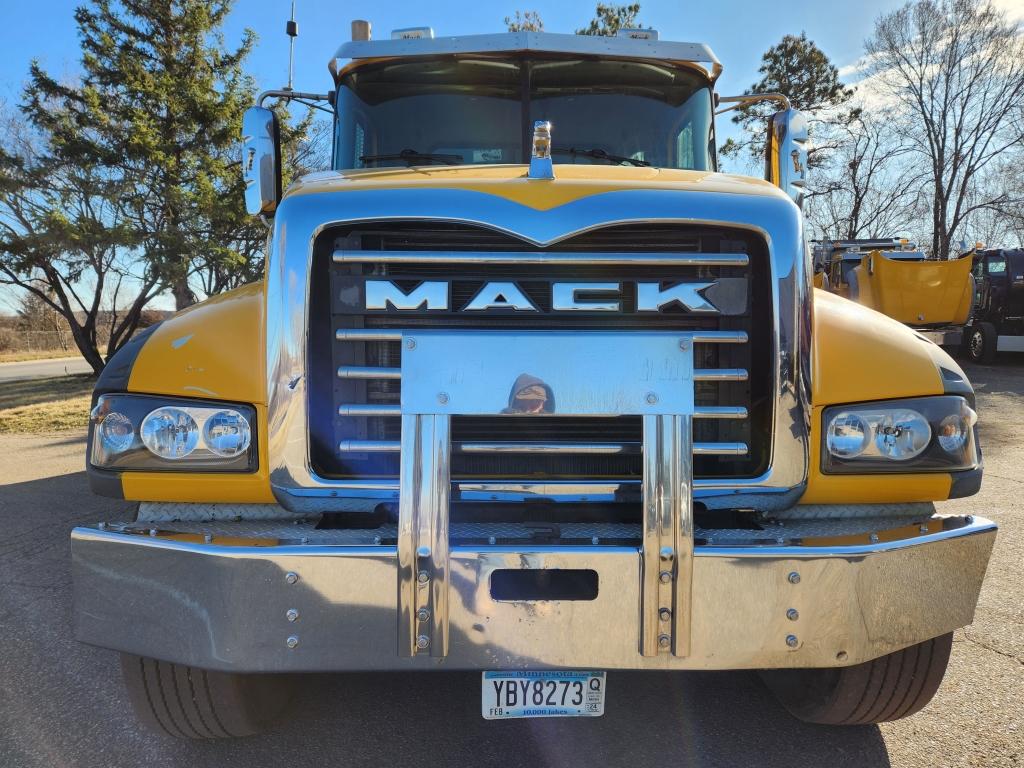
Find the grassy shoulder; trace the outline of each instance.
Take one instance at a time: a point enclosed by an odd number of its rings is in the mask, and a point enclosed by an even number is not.
[[[34,351],[10,351],[0,352],[0,363],[24,362],[38,360],[65,358],[77,358],[82,356],[77,350],[68,350],[56,349],[58,350]]]
[[[0,387],[0,433],[26,433],[33,434],[65,431],[85,428],[88,423],[91,394],[96,379],[89,375],[39,378],[5,383]]]

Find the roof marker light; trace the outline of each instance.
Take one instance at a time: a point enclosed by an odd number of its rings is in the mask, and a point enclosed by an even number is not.
[[[637,40],[655,41],[659,41],[659,34],[657,30],[653,29],[631,28],[621,28],[616,33],[615,37],[624,37]]]
[[[434,30],[430,27],[411,27],[409,28],[396,29],[391,32],[391,39],[395,40],[416,39],[434,39]]]

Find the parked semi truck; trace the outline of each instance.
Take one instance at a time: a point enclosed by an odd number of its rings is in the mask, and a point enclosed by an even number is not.
[[[717,172],[715,121],[720,64],[706,45],[663,41],[650,29],[607,38],[529,32],[438,38],[424,28],[373,41],[362,22],[330,61],[334,169],[297,179],[282,195],[278,117],[259,104],[246,113],[243,162],[249,210],[269,225],[265,280],[203,302],[141,333],[113,358],[97,382],[88,444],[87,473],[95,493],[138,502],[135,518],[73,530],[74,632],[84,642],[118,651],[131,700],[143,721],[174,736],[204,738],[252,734],[274,719],[302,673],[479,670],[482,717],[601,716],[615,670],[758,670],[786,707],[805,721],[834,724],[870,723],[909,716],[929,702],[944,675],[954,629],[970,624],[997,528],[988,520],[947,511],[942,502],[976,493],[983,476],[972,387],[956,362],[903,324],[814,288],[800,209],[806,164],[806,123],[784,102],[767,127],[766,181]]]

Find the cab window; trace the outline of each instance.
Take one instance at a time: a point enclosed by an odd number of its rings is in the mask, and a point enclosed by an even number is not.
[[[998,276],[1005,275],[1007,271],[1007,263],[1005,257],[990,257],[987,261],[987,271],[989,275],[994,275]]]

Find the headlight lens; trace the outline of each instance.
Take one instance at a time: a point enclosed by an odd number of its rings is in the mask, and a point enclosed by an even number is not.
[[[870,424],[857,413],[846,412],[838,415],[828,424],[827,443],[829,452],[840,458],[852,458],[861,455],[870,442],[872,433]]]
[[[185,458],[194,451],[199,442],[199,429],[195,419],[187,412],[179,408],[165,407],[151,412],[144,418],[140,431],[143,443],[150,452],[163,459],[174,460]]]
[[[246,450],[250,445],[251,435],[249,423],[237,410],[227,409],[217,412],[207,420],[203,429],[203,434],[206,444],[211,451],[220,456],[228,458],[237,456]]]
[[[822,468],[825,473],[922,472],[972,469],[979,463],[974,437],[975,414],[963,397],[950,395],[905,400],[832,407],[825,409]]]
[[[110,394],[99,397],[92,414],[92,431],[89,460],[94,467],[123,470],[181,470],[207,472],[246,472],[255,470],[257,456],[252,438],[256,412],[249,406],[130,394]]]
[[[903,411],[891,411],[884,414],[874,427],[875,435],[875,444],[879,454],[895,461],[905,461],[919,456],[926,448],[931,438],[931,429],[928,423],[920,413],[910,410]]]

